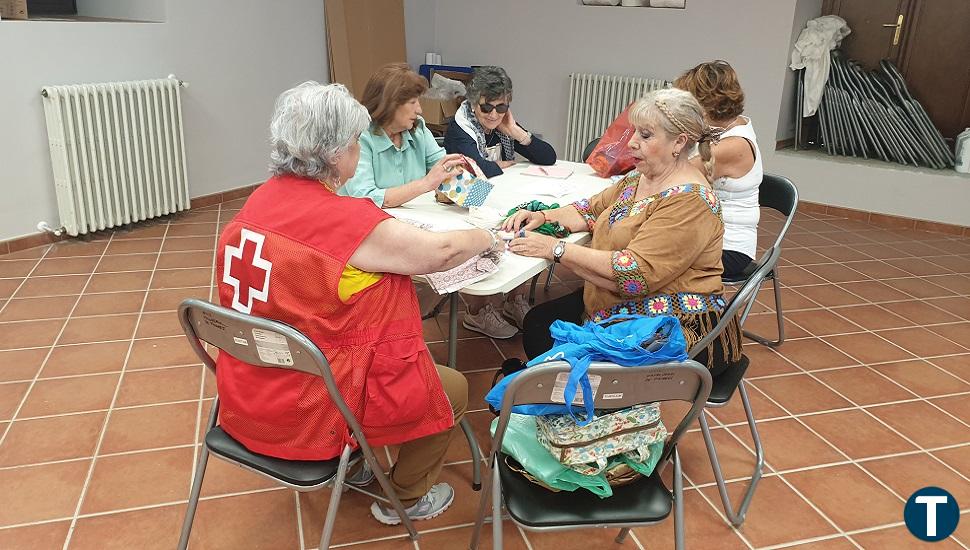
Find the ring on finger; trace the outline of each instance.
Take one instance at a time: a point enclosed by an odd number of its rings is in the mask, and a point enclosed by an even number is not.
[[[453,166],[449,165],[450,166],[446,166],[445,171],[448,172],[452,172],[453,170]]]

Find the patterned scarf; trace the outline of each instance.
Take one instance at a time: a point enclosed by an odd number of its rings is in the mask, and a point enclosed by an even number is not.
[[[469,101],[465,100],[455,115],[455,120],[461,129],[476,140],[479,153],[483,159],[487,159],[486,143],[486,137],[484,129],[473,112],[473,108]],[[495,132],[500,140],[502,148],[502,160],[512,160],[514,157],[514,147],[511,138],[495,129]]]

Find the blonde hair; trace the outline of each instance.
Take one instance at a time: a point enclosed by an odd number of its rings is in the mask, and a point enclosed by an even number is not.
[[[649,124],[662,130],[672,139],[682,134],[686,137],[687,141],[680,153],[686,153],[696,142],[706,172],[705,176],[710,183],[713,179],[714,161],[711,150],[712,143],[716,143],[720,136],[721,129],[708,126],[704,119],[704,112],[702,107],[690,92],[674,88],[666,88],[651,92],[638,100],[629,112],[629,122],[638,127],[643,127]],[[686,155],[682,160],[686,161]]]

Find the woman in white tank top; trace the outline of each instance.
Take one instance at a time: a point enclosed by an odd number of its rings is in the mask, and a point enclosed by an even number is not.
[[[705,117],[709,125],[724,128],[720,140],[712,150],[714,158],[714,174],[713,187],[722,205],[724,228],[722,262],[725,276],[741,274],[753,261],[756,255],[757,241],[757,227],[760,216],[758,193],[763,174],[762,160],[755,133],[750,119],[742,115],[744,104],[744,95],[734,69],[725,61],[717,60],[700,64],[681,75],[674,83],[675,87],[689,91],[694,95],[705,110]],[[692,161],[701,162],[698,156]]]

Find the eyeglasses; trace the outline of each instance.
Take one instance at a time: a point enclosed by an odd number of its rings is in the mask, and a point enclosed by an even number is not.
[[[480,103],[479,106],[482,112],[487,114],[492,112],[494,110],[501,114],[505,114],[509,110],[510,106],[508,103],[502,103],[495,105],[487,102],[485,103]]]

